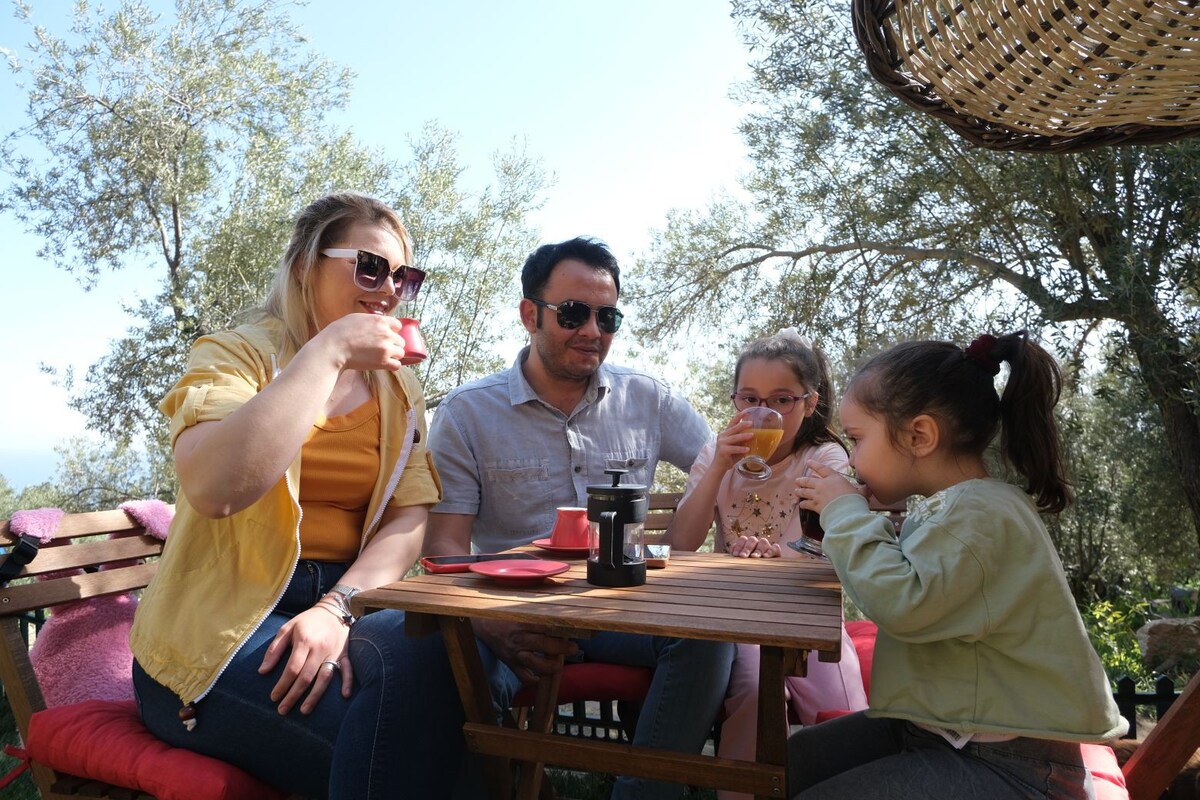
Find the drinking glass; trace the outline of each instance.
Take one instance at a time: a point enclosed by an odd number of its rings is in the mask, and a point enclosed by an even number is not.
[[[818,512],[802,508],[797,510],[802,532],[798,540],[788,543],[795,550],[819,558],[828,560],[828,556],[823,553],[823,544],[824,532]]]
[[[770,477],[772,472],[767,460],[779,445],[783,434],[783,418],[777,411],[763,406],[752,406],[743,412],[752,425],[751,431],[752,437],[748,444],[751,452],[734,466],[738,474],[750,480],[764,480]]]
[[[809,555],[828,560],[828,556],[823,553],[823,541],[825,533],[821,524],[819,512],[807,509],[799,508],[797,511],[802,533],[798,540],[788,543],[795,550]],[[862,485],[853,474],[843,473],[838,473],[850,483],[857,488]],[[815,474],[807,467],[804,474],[809,475]]]

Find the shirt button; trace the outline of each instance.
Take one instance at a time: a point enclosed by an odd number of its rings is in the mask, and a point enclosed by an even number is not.
[[[577,464],[574,468],[574,473],[578,473],[582,472],[582,467],[578,465]]]

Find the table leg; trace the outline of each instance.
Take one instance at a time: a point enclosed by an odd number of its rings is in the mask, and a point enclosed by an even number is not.
[[[756,755],[757,763],[784,767],[783,775],[786,776],[788,727],[787,720],[787,707],[784,678],[794,673],[798,660],[805,654],[775,646],[762,645],[760,649],[760,665]],[[778,798],[784,797],[787,785],[783,785],[771,794],[761,797]]]
[[[461,617],[438,616],[439,623],[466,717],[469,722],[499,726],[494,711],[488,683],[478,651],[474,634],[469,620]],[[488,756],[483,762],[489,790],[493,798],[511,798],[513,793],[511,762],[507,759]]]

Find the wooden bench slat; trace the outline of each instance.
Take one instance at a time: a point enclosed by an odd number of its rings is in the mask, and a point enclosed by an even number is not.
[[[126,531],[142,531],[143,527],[121,510],[107,510],[102,511],[65,514],[60,521],[55,533],[56,540],[75,538],[82,536],[108,534]],[[4,520],[0,527],[0,545],[11,544],[16,538],[10,529],[8,520]]]
[[[0,615],[17,614],[39,608],[48,608],[62,603],[120,593],[145,587],[158,567],[155,563],[148,563],[61,578],[10,585],[0,590]]]
[[[51,544],[40,547],[36,556],[20,573],[19,577],[44,575],[48,573],[92,567],[130,560],[143,559],[159,555],[162,549],[162,542],[152,536],[133,534],[114,539],[101,539],[77,542],[67,545]]]

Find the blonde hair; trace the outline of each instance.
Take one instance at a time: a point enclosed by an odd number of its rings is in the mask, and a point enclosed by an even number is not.
[[[322,249],[329,247],[341,237],[350,226],[360,223],[386,228],[396,234],[404,251],[405,264],[411,265],[413,261],[413,246],[411,236],[395,211],[378,199],[359,193],[343,192],[326,195],[311,203],[299,213],[288,245],[281,259],[262,310],[264,316],[280,319],[284,326],[283,340],[280,344],[280,366],[285,365],[318,330],[314,306],[312,276]]]

